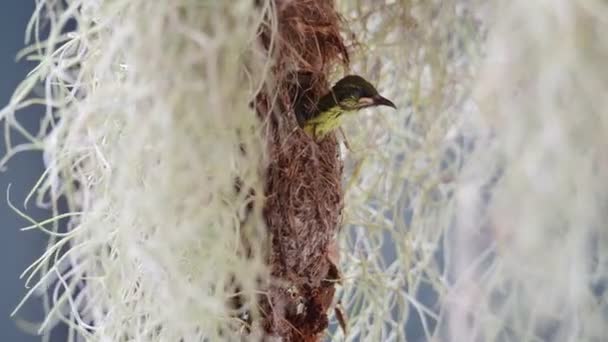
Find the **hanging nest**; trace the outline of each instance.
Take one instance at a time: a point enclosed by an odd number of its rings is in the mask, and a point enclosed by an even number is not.
[[[261,43],[273,59],[274,66],[271,79],[264,90],[258,94],[255,105],[257,113],[264,124],[269,158],[265,176],[266,199],[264,213],[272,243],[272,249],[268,256],[273,279],[262,302],[265,334],[282,337],[284,341],[317,341],[328,325],[327,313],[331,306],[338,279],[336,237],[339,229],[343,202],[341,182],[343,166],[336,137],[332,133],[317,143],[298,126],[309,115],[320,97],[329,91],[327,76],[330,71],[340,64],[347,68],[349,62],[347,48],[340,34],[341,18],[335,9],[333,1],[321,0],[309,0],[299,1],[277,0],[272,3],[275,9],[274,14],[260,29]],[[273,32],[270,27],[278,28]]]

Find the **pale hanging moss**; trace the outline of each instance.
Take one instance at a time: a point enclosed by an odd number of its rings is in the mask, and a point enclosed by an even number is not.
[[[231,331],[242,329],[243,312],[231,312],[228,303],[238,290],[245,305],[253,299],[266,272],[261,254],[241,252],[241,239],[245,238],[255,252],[264,240],[261,205],[255,205],[250,213],[245,209],[250,201],[259,204],[260,199],[234,189],[237,178],[243,187],[263,193],[260,166],[264,159],[258,122],[249,105],[268,71],[264,56],[256,52],[256,30],[263,18],[273,13],[267,4],[254,8],[254,1],[132,1],[69,1],[64,8],[61,1],[39,0],[27,34],[35,40],[23,55],[40,62],[15,93],[8,106],[2,112],[7,130],[14,127],[31,142],[20,146],[10,146],[9,154],[31,148],[43,149],[48,168],[33,191],[40,203],[52,206],[55,218],[33,225],[52,236],[45,254],[24,273],[32,287],[24,300],[37,293],[44,295],[48,316],[38,329],[44,333],[61,320],[70,326],[70,340],[113,341],[170,341],[230,338]],[[33,103],[44,103],[48,112],[38,135],[25,132],[14,115],[16,110]],[[33,89],[41,81],[45,88],[42,98],[31,98]],[[59,233],[59,219],[71,216],[67,233]],[[59,215],[57,202],[66,199],[71,213]],[[74,32],[62,32],[70,20],[76,24]]]
[[[608,167],[605,150],[608,142],[608,99],[605,95],[608,91],[608,41],[602,33],[607,29],[608,2],[603,1],[516,1],[500,3],[487,10],[487,20],[492,23],[484,60],[475,87],[475,99],[481,115],[472,122],[478,130],[492,132],[482,139],[463,175],[458,195],[458,232],[462,238],[456,245],[455,271],[462,273],[483,246],[476,234],[488,234],[493,242],[491,263],[463,276],[448,298],[454,321],[468,324],[454,324],[451,333],[461,339],[481,338],[491,340],[599,341],[605,339],[608,325],[608,294],[605,289],[608,284],[608,184],[605,178]],[[496,186],[482,185],[483,179],[488,179],[498,173]],[[484,191],[491,195],[485,214],[482,201]]]
[[[353,69],[380,84],[381,92],[398,102],[399,114],[369,112],[348,124],[351,149],[347,154],[346,232],[342,247],[343,290],[338,296],[350,317],[347,340],[402,341],[407,339],[463,341],[600,341],[606,337],[608,322],[608,245],[605,148],[607,140],[608,42],[601,33],[608,28],[606,1],[385,1],[342,1],[342,7],[363,47],[353,58]]]
[[[378,84],[380,91],[399,105],[399,113],[366,112],[347,123],[345,217],[340,239],[341,301],[347,317],[346,341],[402,341],[416,334],[425,340],[477,341],[601,341],[608,325],[608,240],[605,175],[607,171],[608,41],[602,36],[608,26],[608,7],[604,0],[474,1],[340,0],[349,29],[362,44],[354,49],[353,70]],[[239,258],[238,214],[251,198],[233,191],[236,177],[262,194],[259,171],[264,155],[248,103],[269,70],[252,48],[259,20],[273,8],[254,9],[252,0],[220,1],[155,0],[70,1],[67,8],[59,8],[60,1],[40,0],[28,34],[38,38],[43,17],[51,22],[50,38],[36,42],[25,54],[42,62],[22,84],[2,114],[7,124],[29,139],[29,144],[12,147],[8,153],[44,148],[48,169],[37,186],[39,204],[52,206],[55,218],[28,226],[50,232],[51,238],[47,252],[26,273],[40,293],[47,284],[57,290],[46,301],[49,316],[41,331],[59,320],[70,323],[74,334],[94,341],[227,339],[228,328],[243,326],[224,304],[234,292],[234,274],[246,299],[254,294],[266,271],[260,257]],[[18,124],[14,111],[33,103],[45,103],[48,115],[39,134],[30,134]],[[246,237],[259,247],[260,207],[256,205]],[[43,100],[27,98],[40,80],[45,83]],[[55,203],[64,195],[72,212],[60,216]],[[60,33],[68,18],[76,19],[78,30],[69,34]],[[58,220],[70,216],[69,232],[58,233]],[[334,329],[330,337],[343,341],[344,330]],[[240,153],[241,143],[252,153]],[[71,250],[61,255],[63,245]]]
[[[365,75],[380,87],[379,91],[397,103],[398,113],[374,111],[361,115],[346,128],[352,150],[347,153],[345,209],[346,234],[342,248],[342,269],[345,279],[340,299],[349,317],[347,340],[382,341],[427,340],[440,335],[437,325],[444,320],[440,304],[450,287],[444,258],[449,240],[445,238],[454,217],[454,191],[458,174],[468,152],[467,145],[475,137],[459,128],[466,113],[482,36],[481,28],[472,10],[473,6],[464,2],[371,1],[343,2],[344,12],[348,17],[350,26],[362,45],[353,59],[355,73]],[[339,339],[342,333],[339,329],[336,334]]]

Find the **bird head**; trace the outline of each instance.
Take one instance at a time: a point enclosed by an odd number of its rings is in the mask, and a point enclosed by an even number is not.
[[[363,78],[356,75],[348,75],[337,82],[332,88],[331,95],[336,103],[341,107],[346,110],[352,111],[375,106],[387,106],[397,109],[393,102],[380,95],[373,85]]]

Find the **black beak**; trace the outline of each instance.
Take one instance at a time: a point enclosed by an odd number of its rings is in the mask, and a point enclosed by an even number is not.
[[[393,102],[379,95],[377,95],[372,99],[374,100],[374,104],[378,106],[382,105],[391,107],[395,109],[397,109],[397,108]]]

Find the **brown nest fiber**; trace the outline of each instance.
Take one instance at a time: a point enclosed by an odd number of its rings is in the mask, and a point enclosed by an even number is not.
[[[336,236],[339,229],[343,200],[341,180],[343,166],[336,137],[331,134],[318,143],[300,129],[297,122],[309,115],[318,99],[329,91],[326,74],[337,65],[348,66],[347,48],[340,34],[341,19],[332,0],[273,0],[274,13],[260,29],[261,44],[269,51],[274,63],[272,83],[256,97],[256,111],[266,126],[269,160],[266,171],[266,199],[264,213],[272,243],[272,250],[268,256],[273,278],[262,304],[264,327],[267,335],[280,337],[285,341],[317,341],[328,325],[327,313],[330,308],[339,274],[336,265]],[[270,30],[273,26],[279,28],[275,33]]]

